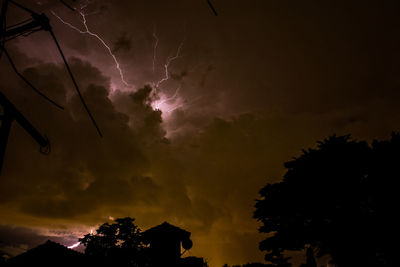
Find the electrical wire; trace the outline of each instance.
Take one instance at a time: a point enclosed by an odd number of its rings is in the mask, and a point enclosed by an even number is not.
[[[25,20],[10,26],[6,27],[7,30],[18,26],[27,22],[33,21],[33,19],[31,18],[29,18]]]
[[[42,30],[40,27],[39,29],[33,30],[29,32],[22,34],[23,37],[26,37],[34,33]]]
[[[2,56],[3,52],[3,49],[5,42],[4,38],[1,38],[0,43],[0,61]]]
[[[76,11],[76,9],[72,7],[64,1],[62,0],[59,1],[66,6],[68,8],[73,11]]]
[[[45,99],[57,107],[63,110],[64,110],[64,107],[63,107],[48,97],[39,90],[30,82],[19,72],[14,63],[12,59],[5,48],[6,47],[1,47],[1,49],[4,53],[8,60],[15,73],[34,91],[43,98]]]
[[[210,0],[207,0],[209,6],[213,12],[215,16],[218,16],[218,14],[216,10]]]
[[[42,30],[42,29],[39,25],[38,27],[40,28],[35,29],[31,30],[33,29],[28,29],[15,35],[13,35],[13,36],[6,39],[5,38],[5,42],[7,42],[11,40],[15,39],[21,36],[26,37],[34,33]]]
[[[22,36],[30,31],[26,31],[24,32],[23,32],[8,38],[4,38],[4,42],[7,42],[17,38],[17,37]]]
[[[70,68],[68,63],[60,46],[54,33],[51,29],[49,31],[53,39],[62,58],[69,74],[73,83],[77,93],[85,109],[88,114],[98,133],[101,138],[102,136],[102,134],[100,129],[96,121],[90,111],[81,93],[77,83]]]
[[[22,9],[31,14],[35,14],[35,12],[27,8],[16,2],[12,0],[8,0],[9,2]]]
[[[1,29],[1,34],[3,34],[5,32],[6,26],[6,15],[8,7],[8,1],[6,0],[3,1],[5,2],[2,2],[1,9],[0,17]],[[5,37],[2,36],[4,35],[1,35],[0,43],[0,47],[3,47],[5,43]],[[2,48],[0,51],[0,59],[1,59],[3,52]]]
[[[73,83],[76,91],[81,101],[81,102],[89,116],[98,133],[101,138],[102,136],[101,131],[95,119],[91,113],[81,93],[77,83],[66,59],[59,43],[53,31],[52,30],[47,17],[43,14],[40,15],[29,9],[12,0],[9,0],[9,2],[31,14],[33,19],[39,22],[40,26],[41,26],[39,30],[45,30],[49,32],[56,45],[65,65]],[[27,82],[25,78],[22,79]],[[4,48],[3,46],[3,50],[6,51]],[[31,31],[28,35],[32,33]]]

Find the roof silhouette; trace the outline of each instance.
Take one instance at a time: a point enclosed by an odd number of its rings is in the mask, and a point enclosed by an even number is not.
[[[191,233],[178,227],[172,225],[167,222],[164,222],[164,223],[149,229],[144,232],[143,231],[143,236],[146,240],[150,241],[158,238],[161,236],[165,237],[165,236],[177,238],[181,240],[186,239],[190,237]]]
[[[67,266],[82,266],[86,265],[87,261],[87,257],[83,254],[79,252],[69,249],[62,245],[52,241],[48,240],[47,242],[34,248],[11,259],[7,262],[6,266]]]
[[[158,266],[184,266],[181,257],[182,256],[181,247],[188,251],[192,246],[192,242],[190,238],[191,233],[180,228],[172,225],[166,222],[162,223],[162,224],[149,229],[147,231],[143,232],[142,236],[145,242],[150,244],[150,255],[151,259],[150,264],[151,267]],[[186,266],[198,266],[198,264],[192,264]],[[190,263],[193,263],[193,259],[191,262]]]
[[[181,252],[182,248],[187,250],[191,248],[192,244],[190,237],[191,233],[178,227],[172,225],[166,222],[152,228],[142,233],[149,246],[149,254],[145,254],[149,257],[149,267],[167,266],[184,267],[202,267],[206,265],[204,258],[192,257],[181,258],[182,254]],[[8,260],[3,266],[9,267],[20,266],[39,266],[43,267],[58,266],[56,267],[99,266],[109,267],[112,266],[122,266],[117,264],[118,258],[112,258],[92,256],[70,249],[58,243],[48,240],[47,242]]]

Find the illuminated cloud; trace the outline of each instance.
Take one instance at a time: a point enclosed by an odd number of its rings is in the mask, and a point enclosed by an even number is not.
[[[87,102],[105,136],[99,139],[71,86],[67,73],[46,34],[39,33],[10,44],[8,48],[16,63],[30,81],[66,108],[65,112],[55,109],[30,91],[15,75],[3,59],[0,65],[1,89],[41,132],[49,136],[53,152],[48,156],[39,155],[37,145],[16,125],[12,127],[3,173],[0,179],[0,238],[9,251],[20,251],[52,236],[67,246],[77,243],[75,239],[113,217],[132,216],[144,230],[166,220],[192,232],[194,244],[192,254],[209,258],[211,267],[263,260],[257,244],[263,237],[257,233],[258,224],[251,217],[258,190],[268,182],[278,181],[284,172],[282,163],[331,133],[343,134],[352,133],[354,137],[367,139],[387,137],[392,130],[397,130],[400,121],[398,69],[400,40],[396,20],[398,16],[397,3],[390,1],[384,6],[343,2],[330,3],[306,1],[298,5],[259,0],[245,5],[240,1],[214,1],[219,13],[218,18],[212,15],[205,1],[121,1],[116,2],[99,0],[86,7],[87,28],[114,46],[125,79],[134,86],[127,88],[122,82],[114,61],[99,39],[77,33],[50,14],[50,9],[73,25],[82,25],[82,16],[67,9],[56,1],[42,1],[41,6],[25,0],[20,2],[48,14]],[[185,37],[179,58],[165,68],[168,58],[174,57]],[[164,77],[172,78],[160,84],[157,95],[151,86]],[[129,35],[129,50],[118,46],[128,47],[121,33]],[[60,233],[55,237],[42,229]],[[28,243],[20,233],[24,233],[31,238]],[[75,1],[77,8],[87,1]]]

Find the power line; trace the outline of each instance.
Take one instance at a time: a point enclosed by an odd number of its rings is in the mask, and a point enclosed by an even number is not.
[[[61,106],[44,94],[39,90],[30,82],[19,72],[14,63],[12,59],[5,48],[6,47],[1,47],[1,48],[8,60],[15,73],[35,92],[42,97],[57,107],[63,110],[65,108]]]

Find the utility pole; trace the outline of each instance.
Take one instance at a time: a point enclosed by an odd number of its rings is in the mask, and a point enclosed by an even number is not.
[[[8,137],[11,129],[12,124],[15,120],[40,146],[42,151],[49,150],[49,141],[43,136],[39,132],[17,109],[6,97],[0,90],[0,104],[3,110],[3,113],[0,117],[1,124],[0,131],[0,174],[1,174],[5,153],[8,141]]]
[[[77,93],[85,109],[97,131],[101,138],[102,134],[83,97],[67,61],[53,31],[48,18],[44,13],[40,14],[35,12],[13,0],[0,0],[1,4],[0,21],[1,25],[0,32],[0,58],[5,55],[14,71],[21,79],[24,82],[39,95],[62,110],[63,108],[41,92],[19,72],[5,46],[6,42],[11,40],[20,36],[26,36],[32,33],[43,30],[49,32],[60,54]],[[44,153],[50,152],[49,141],[43,136],[39,132],[18,110],[0,90],[0,105],[2,108],[3,114],[0,115],[1,128],[0,129],[0,175],[2,169],[5,153],[12,124],[16,120],[25,130],[41,147],[40,151]],[[7,27],[7,13],[9,4],[21,9],[29,14],[31,18],[11,26]],[[69,6],[64,1],[60,1],[72,10],[73,8]]]

